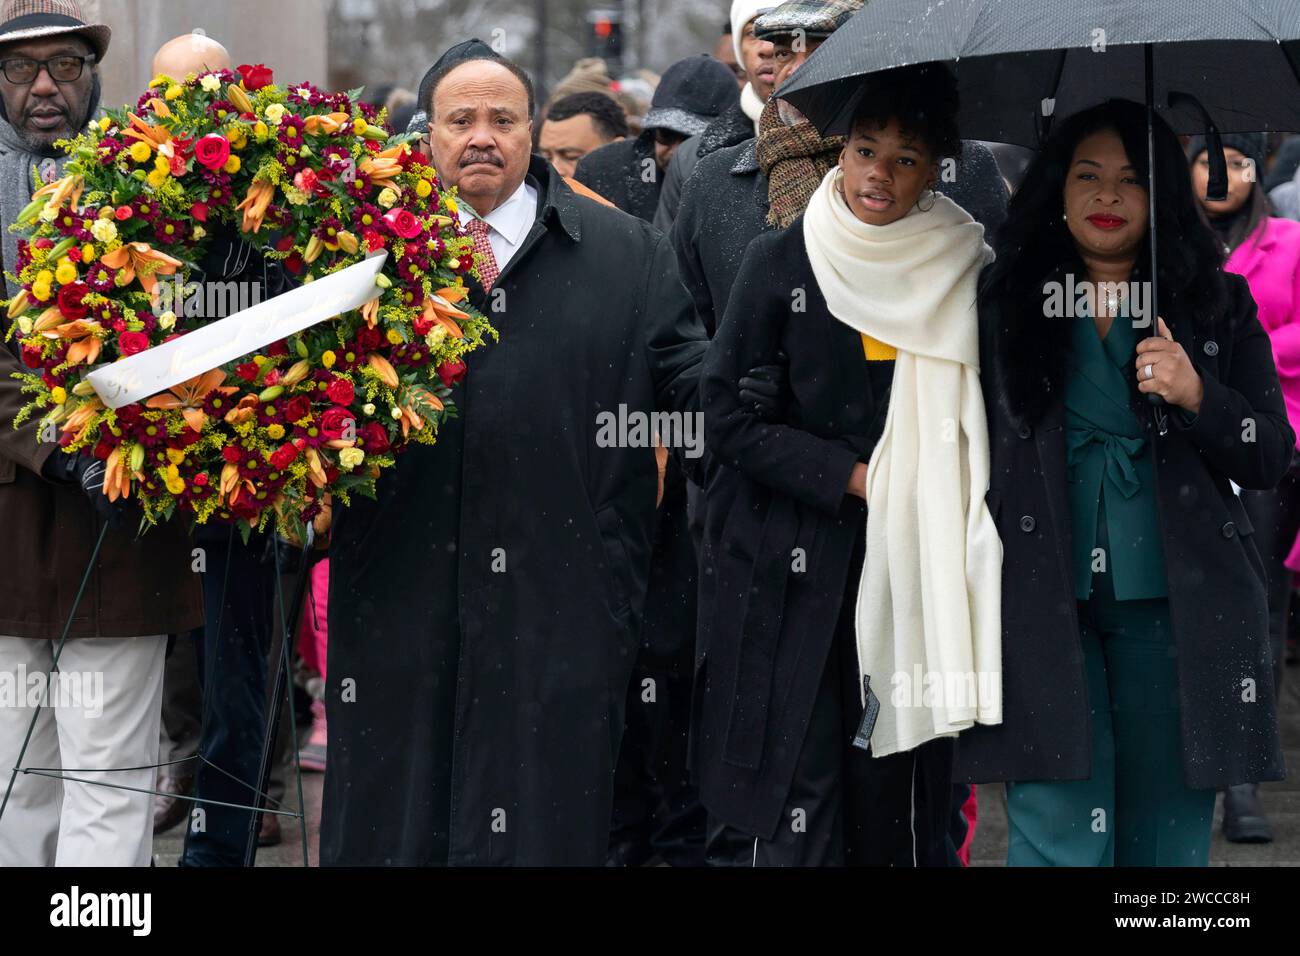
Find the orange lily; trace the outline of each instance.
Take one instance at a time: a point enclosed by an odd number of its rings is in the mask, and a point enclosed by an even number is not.
[[[164,393],[151,397],[146,403],[147,407],[166,410],[181,409],[182,416],[194,431],[201,431],[207,420],[206,414],[201,407],[209,394],[215,390],[227,395],[232,394],[238,391],[237,387],[220,386],[225,379],[225,373],[218,369],[214,369],[174,386],[169,389],[170,394]]]
[[[252,183],[245,198],[236,208],[244,212],[241,227],[242,231],[256,233],[260,230],[265,213],[274,195],[275,185],[265,181],[261,181]]]
[[[350,125],[348,113],[335,112],[325,115],[309,115],[304,122],[304,128],[307,133],[314,135],[324,132],[326,134],[332,134],[345,126]]]
[[[377,323],[379,304],[379,298],[377,297],[363,304],[360,311],[362,318],[366,321],[368,328],[374,328]]]
[[[151,248],[146,242],[131,242],[101,256],[100,261],[105,265],[118,270],[125,276],[122,284],[128,284],[134,279],[138,277],[142,287],[152,296],[157,286],[156,275],[173,275],[183,265],[181,261]]]
[[[382,356],[377,353],[371,353],[367,358],[368,366],[374,370],[382,382],[392,388],[396,388],[399,383],[397,373],[391,364]]]
[[[76,409],[64,424],[62,430],[68,433],[74,433],[74,441],[79,441],[84,437],[84,433],[91,421],[104,407],[99,399],[95,398]]]
[[[449,304],[439,294],[425,298],[423,306],[423,317],[427,320],[443,327],[454,338],[463,338],[464,334],[456,318],[470,319],[469,315]]]
[[[171,141],[171,133],[167,129],[149,124],[133,113],[128,113],[130,120],[130,127],[122,131],[123,138],[131,138],[149,143],[156,150]]]
[[[314,448],[308,447],[306,450],[306,459],[309,471],[309,477],[311,481],[316,487],[321,488],[325,487],[327,483],[327,476],[318,453]]]
[[[70,208],[75,214],[84,186],[84,178],[79,175],[68,175],[52,183],[47,184],[33,193],[33,199],[43,196],[50,196],[46,208],[51,208],[57,211],[61,209],[64,202],[70,200]]]
[[[395,178],[402,173],[400,158],[409,148],[404,144],[400,144],[366,158],[358,167],[358,171],[372,181],[381,181]]]
[[[111,503],[121,498],[128,498],[130,494],[131,475],[128,466],[127,458],[123,453],[123,449],[119,446],[112,451],[105,463],[105,472],[102,490]]]
[[[255,486],[250,479],[240,479],[238,468],[235,464],[227,462],[223,467],[219,481],[219,499],[231,506],[236,504],[242,492],[246,490],[251,494],[255,492]]]
[[[68,349],[66,360],[69,365],[77,365],[84,361],[88,364],[93,364],[102,351],[102,340],[97,336],[105,330],[99,323],[84,319],[58,325],[53,329],[41,332],[46,338],[60,339],[74,343]]]
[[[63,324],[63,316],[61,310],[56,306],[52,306],[43,312],[33,325],[33,332],[38,333],[45,333],[59,325]]]
[[[247,421],[255,417],[257,407],[260,403],[257,396],[247,395],[240,399],[239,403],[224,416],[224,421],[229,424],[234,425]]]

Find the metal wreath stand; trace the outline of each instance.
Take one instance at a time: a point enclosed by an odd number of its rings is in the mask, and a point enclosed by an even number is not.
[[[312,546],[312,525],[307,522],[307,535],[299,556],[299,565],[288,617],[286,619],[278,540],[271,543],[275,571],[276,599],[281,638],[274,678],[269,688],[273,691],[267,710],[254,804],[235,804],[92,780],[69,775],[83,773],[113,773],[154,769],[194,760],[244,785],[250,785],[210,761],[200,752],[176,760],[141,766],[109,769],[23,767],[23,761],[44,702],[37,704],[0,804],[0,821],[4,816],[18,773],[47,776],[90,785],[172,797],[196,804],[208,804],[252,811],[245,850],[244,867],[255,866],[260,813],[270,813],[298,820],[302,850],[302,866],[310,866],[301,767],[298,754],[296,717],[292,703],[292,682],[289,670],[291,633],[296,634],[301,623],[305,599],[309,584]],[[289,714],[298,805],[298,811],[286,809],[267,795],[271,765],[271,756],[279,730],[281,711],[287,701]],[[46,685],[45,698],[49,695],[60,656],[77,610],[98,558],[108,527],[106,522],[100,531],[55,650]],[[205,621],[205,640],[218,640],[228,581],[231,549],[228,545],[222,584],[222,596],[214,625],[208,629]],[[212,693],[212,674],[204,671],[202,723],[206,725]],[[231,524],[229,545],[233,545],[235,526]],[[283,694],[274,693],[282,684]],[[276,802],[276,807],[262,805]]]

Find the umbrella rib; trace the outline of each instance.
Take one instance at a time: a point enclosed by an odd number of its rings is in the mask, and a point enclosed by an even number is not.
[[[1055,115],[1055,103],[1063,74],[1066,56],[1069,51],[1063,47],[1059,52],[1058,61],[1051,93],[1051,98],[1053,102],[1053,110],[1051,114],[1042,117],[1042,121],[1039,125],[1039,141],[1038,148],[1042,148],[1043,143],[1049,134]]]

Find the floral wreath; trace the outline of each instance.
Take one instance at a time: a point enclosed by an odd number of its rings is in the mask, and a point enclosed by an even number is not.
[[[135,495],[143,512],[142,528],[185,512],[195,522],[234,520],[245,537],[273,520],[280,532],[295,538],[335,500],[347,504],[352,493],[374,496],[375,481],[407,443],[434,444],[439,425],[455,412],[448,394],[466,373],[466,355],[497,334],[482,314],[467,305],[464,275],[474,269],[472,240],[459,225],[454,190],[446,193],[410,136],[390,137],[373,108],[356,100],[361,90],[327,94],[307,83],[281,89],[265,66],[245,66],[175,79],[156,76],[134,110],[110,110],[84,133],[61,144],[70,154],[62,179],[41,186],[14,226],[30,236],[20,240],[8,315],[21,347],[23,391],[33,394],[17,423],[42,412],[41,433],[68,453],[88,452],[106,463],[104,492],[111,501]],[[207,248],[209,226],[239,231],[265,259],[279,260],[290,277],[305,284],[355,264],[381,248],[389,252],[371,302],[136,403],[108,409],[85,377],[94,365],[135,355],[202,325],[182,308],[160,309],[160,280],[186,282]]]

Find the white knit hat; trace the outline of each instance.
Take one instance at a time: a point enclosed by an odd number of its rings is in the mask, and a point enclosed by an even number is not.
[[[743,70],[744,64],[741,52],[741,40],[745,26],[753,19],[779,5],[779,0],[733,0],[730,12],[730,19],[733,47],[737,62]]]

